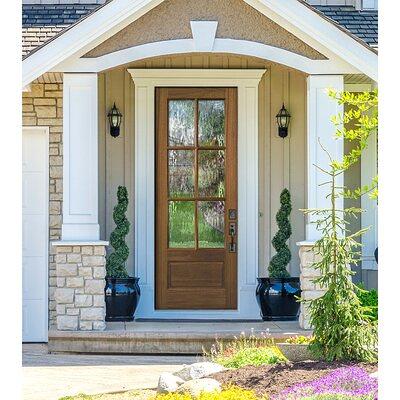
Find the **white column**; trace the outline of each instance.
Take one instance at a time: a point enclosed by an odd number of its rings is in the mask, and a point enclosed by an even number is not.
[[[332,88],[338,91],[343,91],[344,87],[344,83],[343,76],[335,75],[310,75],[307,80],[308,108],[307,163],[308,185],[308,197],[307,208],[330,208],[330,199],[325,198],[329,191],[329,185],[320,185],[327,181],[329,177],[317,169],[315,165],[325,169],[329,168],[329,160],[328,156],[319,143],[319,141],[329,153],[334,160],[341,160],[343,156],[343,140],[334,139],[335,127],[331,121],[331,117],[339,113],[343,113],[343,106],[339,104],[328,96],[327,89]],[[308,216],[308,220],[306,226],[306,241],[313,241],[318,240],[320,236],[315,225],[311,223],[312,219]],[[343,200],[338,199],[337,205],[338,209],[343,207]],[[343,175],[337,181],[338,186],[343,185]]]
[[[374,251],[378,245],[377,229],[378,225],[378,213],[377,200],[369,198],[368,194],[361,197],[361,207],[364,211],[361,216],[361,227],[365,229],[369,228],[362,237],[362,269],[376,269],[377,266],[374,255]],[[372,134],[369,138],[368,142],[368,146],[363,152],[361,156],[361,187],[368,185],[370,186],[373,178],[377,176],[377,143],[377,139],[376,134]]]
[[[83,240],[90,241],[99,240],[98,207],[98,115],[97,74],[86,73],[84,74],[64,74],[63,95],[63,147],[64,151],[63,170],[63,211],[62,240],[77,241]]]

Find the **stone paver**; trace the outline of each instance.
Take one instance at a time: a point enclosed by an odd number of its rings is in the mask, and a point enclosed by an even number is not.
[[[125,355],[121,356],[115,355],[47,354],[47,345],[29,344],[23,344],[23,400],[57,400],[63,396],[81,393],[91,394],[149,388],[156,388],[159,375],[163,372],[174,372],[180,369],[183,364],[189,364],[200,360],[196,356],[169,356]]]

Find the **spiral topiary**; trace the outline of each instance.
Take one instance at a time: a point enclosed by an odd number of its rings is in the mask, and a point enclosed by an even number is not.
[[[290,193],[286,188],[281,192],[280,199],[281,207],[276,215],[276,219],[278,226],[278,231],[272,239],[272,243],[277,253],[272,258],[269,265],[269,278],[287,278],[291,276],[286,269],[286,267],[289,263],[291,259],[291,251],[286,243],[292,234],[292,230],[289,219],[290,214],[292,210],[291,199]]]
[[[125,278],[129,277],[125,267],[125,264],[129,255],[129,248],[125,242],[125,238],[129,232],[130,224],[125,215],[128,207],[128,195],[126,187],[122,186],[119,186],[117,192],[118,203],[114,208],[113,217],[116,227],[110,236],[110,243],[114,250],[113,252],[106,257],[106,266],[107,276],[113,278]]]

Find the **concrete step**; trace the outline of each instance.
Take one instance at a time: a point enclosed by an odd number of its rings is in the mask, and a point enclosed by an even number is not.
[[[230,341],[244,332],[247,337],[251,334],[260,337],[269,336],[277,342],[282,342],[291,336],[300,335],[308,335],[312,332],[299,329],[297,322],[236,322],[228,321],[212,322],[152,321],[122,323],[107,323],[106,331],[64,331],[50,330],[48,347],[50,352],[113,354],[201,354],[204,348],[208,351],[217,339],[221,341]]]

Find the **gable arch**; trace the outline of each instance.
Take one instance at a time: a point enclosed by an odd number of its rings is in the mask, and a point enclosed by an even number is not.
[[[181,54],[209,53],[218,54],[222,53],[243,56],[255,57],[265,61],[281,64],[308,74],[325,73],[323,74],[336,73],[340,69],[345,73],[358,73],[359,71],[347,63],[340,60],[331,60],[327,59],[319,60],[312,60],[306,57],[284,49],[252,41],[227,38],[216,38],[211,48],[205,51],[199,50],[194,39],[181,39],[162,41],[144,44],[109,53],[98,57],[84,58],[57,66],[54,70],[66,72],[99,72],[144,59],[162,56],[169,56]]]

